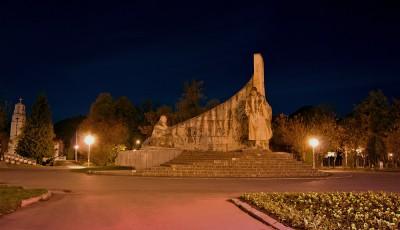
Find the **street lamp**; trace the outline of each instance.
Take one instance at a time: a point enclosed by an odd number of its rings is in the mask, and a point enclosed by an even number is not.
[[[315,169],[315,149],[319,144],[319,140],[315,138],[311,138],[310,140],[309,138],[309,144],[312,148],[313,152],[312,156],[313,158],[313,169]]]
[[[136,139],[134,147],[134,151],[135,150],[140,148],[141,140],[140,139]]]
[[[388,153],[388,157],[390,162],[392,163],[392,168],[394,166],[394,162],[393,153]]]
[[[79,145],[75,144],[74,146],[75,154],[75,160],[77,163],[77,152],[79,148]]]
[[[88,145],[88,168],[90,165],[90,155],[91,145],[94,143],[95,139],[93,136],[89,134],[90,135],[88,135],[84,138],[84,142]]]

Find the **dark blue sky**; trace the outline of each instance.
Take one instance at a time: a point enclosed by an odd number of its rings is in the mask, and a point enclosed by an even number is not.
[[[173,104],[180,97],[184,80],[196,79],[205,81],[206,96],[223,100],[231,96],[250,79],[252,71],[252,53],[261,51],[265,60],[266,88],[274,113],[291,113],[304,104],[331,104],[342,114],[351,110],[352,106],[366,96],[369,90],[379,88],[390,98],[400,96],[400,2],[394,1],[243,1],[239,3],[210,1],[187,1],[179,3],[150,1],[139,3],[110,1],[106,3],[77,1],[22,1],[14,0],[0,2],[0,74],[1,78],[0,97],[15,101],[21,95],[30,106],[38,92],[45,92],[50,101],[55,120],[87,112],[91,103],[100,92],[110,92],[114,97],[126,95],[136,104],[147,98],[163,103]]]

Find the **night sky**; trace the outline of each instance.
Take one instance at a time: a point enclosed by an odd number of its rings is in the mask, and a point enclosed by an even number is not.
[[[105,3],[77,1],[26,1],[12,0],[0,2],[0,97],[14,103],[21,96],[29,107],[38,93],[43,92],[48,96],[55,121],[72,116],[86,113],[99,92],[109,92],[115,97],[126,95],[136,104],[148,98],[161,103],[174,104],[181,94],[183,82],[190,79],[204,80],[205,92],[209,99],[217,98],[222,101],[230,97],[250,79],[252,72],[252,54],[259,51],[264,55],[266,91],[274,113],[291,113],[303,105],[329,104],[335,107],[340,114],[344,114],[367,95],[369,90],[380,88],[390,98],[400,96],[400,1],[263,1],[257,2],[245,1],[235,4],[230,1],[218,3],[214,1],[187,1],[179,3],[168,1],[145,1],[141,3],[109,1]]]

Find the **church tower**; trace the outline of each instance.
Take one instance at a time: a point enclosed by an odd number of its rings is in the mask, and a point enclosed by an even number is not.
[[[9,154],[15,154],[15,150],[18,143],[18,138],[20,134],[21,134],[26,121],[26,115],[25,106],[22,102],[22,98],[20,98],[18,103],[15,105],[14,112],[13,112],[11,125],[10,132],[10,139],[8,151]]]

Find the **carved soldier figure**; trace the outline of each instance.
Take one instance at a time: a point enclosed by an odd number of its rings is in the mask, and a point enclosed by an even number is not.
[[[267,103],[265,97],[258,93],[257,88],[253,87],[251,90],[247,100],[246,101],[245,111],[248,118],[248,139],[253,142],[254,147],[264,149],[268,149],[269,144],[269,140],[272,135],[272,131],[270,123],[272,115],[272,111],[271,107]]]

